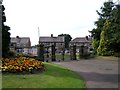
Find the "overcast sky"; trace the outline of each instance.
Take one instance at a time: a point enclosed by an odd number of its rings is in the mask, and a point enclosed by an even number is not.
[[[4,0],[3,3],[5,7],[5,12],[7,20],[5,24],[6,24],[11,27],[10,34],[11,32],[11,37],[16,37],[17,35],[21,37],[30,37],[32,45],[38,44],[38,28],[39,26],[39,30],[40,36],[50,36],[52,33],[55,37],[56,36],[63,33],[64,34],[70,34],[73,38],[78,37],[83,37],[90,34],[89,33],[88,30],[92,30],[95,26],[94,25],[94,21],[96,21],[98,17],[96,10],[100,10],[100,7],[103,6],[103,2],[108,0]]]

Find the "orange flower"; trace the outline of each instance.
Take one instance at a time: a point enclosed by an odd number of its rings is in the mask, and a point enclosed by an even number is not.
[[[17,72],[18,71],[22,71],[23,69],[27,71],[28,71],[32,69],[44,68],[43,65],[44,64],[40,61],[38,61],[34,59],[22,57],[18,57],[20,58],[11,58],[7,59],[9,58],[3,59],[2,60],[2,66],[0,66],[1,69],[2,67],[3,71],[10,70],[8,71],[13,70]]]

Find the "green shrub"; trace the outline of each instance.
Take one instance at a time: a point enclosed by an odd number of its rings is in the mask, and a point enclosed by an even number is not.
[[[82,45],[80,48],[80,58],[82,58],[86,59],[90,58],[90,54],[91,55],[88,51],[88,48],[87,47]]]
[[[13,51],[9,51],[8,53],[8,57],[15,57],[15,52]]]
[[[115,57],[120,57],[120,52],[117,52],[115,53],[114,54]]]

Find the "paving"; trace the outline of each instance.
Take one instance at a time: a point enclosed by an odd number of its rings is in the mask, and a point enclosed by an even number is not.
[[[53,63],[59,64],[73,71],[74,71],[84,78],[85,82],[86,82],[85,86],[87,87],[85,88],[118,88],[118,61],[112,60],[81,60],[77,61],[73,60],[75,61],[67,61],[55,62]]]

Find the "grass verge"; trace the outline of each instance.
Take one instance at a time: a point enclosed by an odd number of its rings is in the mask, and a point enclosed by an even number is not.
[[[102,60],[120,60],[120,58],[112,56],[96,56],[95,59]]]
[[[75,73],[67,69],[55,64],[48,63],[44,63],[45,67],[45,71],[41,73],[36,74],[22,75],[6,74],[8,75],[4,74],[3,73],[2,80],[2,87],[5,88],[81,88],[81,90],[82,90],[83,87],[84,89],[84,82],[80,76],[79,76]]]
[[[55,56],[56,54],[56,58],[62,58],[63,56],[60,54],[56,53]],[[64,57],[66,59],[70,59],[70,55],[66,54],[64,54]]]

